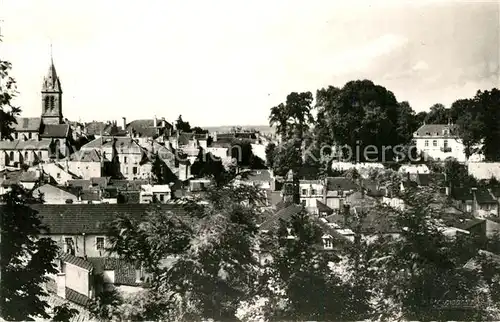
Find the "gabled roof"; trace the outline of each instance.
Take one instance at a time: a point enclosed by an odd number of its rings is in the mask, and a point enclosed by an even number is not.
[[[476,191],[476,199],[479,204],[495,204],[499,202],[495,199],[493,195],[485,188],[479,187]],[[473,201],[473,195],[471,189],[467,188],[453,188],[451,191],[451,195],[453,199],[461,201]]]
[[[40,133],[40,137],[60,138],[64,138],[68,137],[69,133],[70,125],[68,124],[45,124],[41,127],[43,128],[41,135]]]
[[[65,295],[67,300],[82,306],[86,309],[91,303],[91,299],[83,294],[79,293],[74,290],[67,287],[66,287],[65,291]]]
[[[103,135],[127,135],[122,127],[117,125],[112,122],[108,121],[109,122],[92,121],[94,122],[85,123],[84,126],[85,130],[88,135],[98,136]]]
[[[142,285],[142,283],[136,283],[136,271],[134,265],[124,260],[118,258],[106,257],[89,257],[88,259],[94,266],[94,270],[96,273],[100,273],[106,270],[110,270],[114,271],[114,285],[124,285],[135,286]]]
[[[68,253],[62,253],[58,256],[60,260],[66,263],[69,263],[84,269],[88,271],[92,271],[93,267],[92,263],[80,257],[75,256]]]
[[[14,131],[19,132],[38,132],[40,129],[41,122],[41,118],[37,117],[36,118],[30,117],[17,117],[16,120],[17,124],[13,124]]]
[[[129,153],[142,154],[144,149],[139,145],[136,141],[129,137],[105,137],[103,136],[92,141],[88,143],[81,147],[81,149],[94,150],[98,150],[101,148],[111,148],[115,147],[118,153]]]
[[[76,194],[71,193],[65,190],[53,185],[49,184],[45,184],[35,189],[33,193],[33,195],[37,198],[39,193],[43,193],[45,195],[55,195],[57,194],[60,198],[65,199],[72,199],[76,198]]]
[[[333,209],[332,209],[325,204],[321,201],[318,198],[316,201],[316,205],[320,213],[328,213],[326,214],[331,215],[333,213]]]
[[[135,133],[142,137],[153,137],[160,133],[163,127],[162,123],[165,120],[161,119],[157,119],[157,125],[158,126],[154,127],[154,119],[138,119],[140,120],[135,120],[127,124],[126,130],[130,133]],[[165,121],[165,127],[171,127],[171,124]]]
[[[36,172],[32,171],[23,171],[21,174],[20,178],[20,182],[37,182],[39,178],[39,177]]]
[[[304,208],[300,205],[292,204],[287,207],[282,209],[278,211],[270,218],[260,225],[259,228],[261,230],[270,230],[276,228],[280,221],[280,220],[289,221],[292,217],[292,216],[301,212]]]
[[[442,133],[446,129],[450,129],[452,135],[454,133],[456,129],[456,125],[440,124],[424,124],[414,133],[418,136],[447,136]]]
[[[271,181],[271,172],[268,170],[248,170],[250,171],[245,171],[240,173],[240,177],[241,176],[243,181],[258,182],[267,182]]]
[[[328,177],[327,180],[327,188],[329,191],[340,190],[346,191],[349,190],[355,190],[358,188],[356,184],[356,183],[345,177]]]
[[[102,158],[101,152],[95,149],[93,150],[80,150],[72,154],[68,157],[68,161],[89,162],[100,162]]]
[[[29,206],[37,212],[42,222],[49,230],[50,234],[107,234],[107,225],[115,219],[118,214],[126,214],[139,219],[147,215],[148,211],[158,209],[165,212],[170,211],[178,215],[184,215],[185,211],[181,206],[166,204],[72,204],[58,205],[37,204]]]

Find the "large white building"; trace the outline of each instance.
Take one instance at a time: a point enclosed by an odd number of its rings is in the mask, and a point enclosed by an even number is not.
[[[424,124],[415,132],[413,136],[417,151],[423,155],[431,158],[437,161],[443,161],[450,157],[456,159],[460,162],[464,162],[468,161],[464,151],[464,146],[456,132],[456,125],[452,124]],[[478,155],[474,155],[469,159],[478,161],[482,158]]]

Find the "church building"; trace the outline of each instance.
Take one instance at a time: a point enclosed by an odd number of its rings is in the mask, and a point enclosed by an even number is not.
[[[13,166],[18,167],[23,164],[32,165],[41,162],[48,162],[52,160],[62,159],[72,153],[72,137],[70,124],[63,119],[62,104],[62,89],[60,80],[57,74],[52,57],[51,62],[47,73],[43,80],[41,92],[41,117],[34,118],[26,117],[16,117],[17,124],[13,124],[14,132],[10,138],[3,138],[0,142],[0,167],[7,166]]]

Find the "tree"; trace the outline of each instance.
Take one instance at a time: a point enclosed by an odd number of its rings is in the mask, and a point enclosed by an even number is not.
[[[459,137],[464,147],[464,152],[467,159],[474,153],[479,151],[475,147],[481,143],[483,132],[483,125],[480,119],[480,112],[475,101],[470,99],[462,99],[454,102],[451,107],[451,114],[455,115],[456,128],[454,129]]]
[[[204,204],[197,199],[185,206],[185,215],[152,211],[139,220],[123,216],[111,224],[110,231],[111,249],[124,259],[142,265],[148,272],[152,273],[151,288],[140,297],[141,301],[147,301],[148,314],[142,312],[139,318],[151,320],[180,318],[186,320],[205,318],[224,319],[233,318],[239,301],[251,295],[256,267],[253,247],[256,228],[254,220],[259,212],[256,207],[262,203],[262,195],[257,188],[246,186],[226,186],[209,188],[203,198]],[[174,261],[165,260],[174,257]]]
[[[177,120],[175,125],[177,130],[180,131],[185,132],[189,132],[191,131],[191,127],[189,123],[190,122],[184,122],[181,115],[180,114]]]
[[[21,187],[14,185],[8,193],[2,197],[4,203],[1,207],[1,256],[0,260],[1,274],[1,294],[0,317],[10,321],[16,321],[29,320],[37,316],[45,318],[50,318],[46,311],[50,307],[42,297],[47,296],[42,285],[49,280],[46,274],[53,274],[58,273],[53,263],[58,251],[56,243],[49,238],[39,238],[41,231],[45,228],[42,224],[35,211],[27,205],[38,200],[33,198]]]
[[[398,134],[399,123],[400,107],[393,93],[381,86],[376,85],[368,80],[348,82],[341,90],[332,86],[318,90],[316,96],[319,119],[323,119],[316,126],[322,137],[330,137],[337,145],[345,147],[343,156],[351,161],[359,162],[366,159],[364,151],[369,151],[371,160],[376,159],[380,161],[393,159],[392,147],[407,143],[407,133]],[[346,155],[347,150],[352,151]],[[369,145],[371,149],[366,149]]]
[[[431,106],[429,113],[427,115],[425,120],[424,120],[426,124],[447,124],[451,121],[450,114],[450,109],[446,109],[444,105],[438,103]]]
[[[200,127],[196,126],[191,129],[192,132],[196,134],[208,134],[208,130],[203,129]]]
[[[463,303],[466,299],[470,303],[477,301],[484,301],[478,281],[479,279],[464,268],[465,260],[473,255],[472,239],[458,237],[451,239],[443,234],[443,229],[447,227],[445,210],[447,206],[443,196],[437,194],[435,188],[410,189],[401,196],[405,203],[405,209],[401,210],[385,207],[379,210],[387,217],[392,218],[401,232],[398,239],[384,238],[375,241],[375,252],[370,260],[376,272],[374,287],[374,292],[380,292],[381,296],[374,307],[377,312],[390,319],[398,317],[405,319],[416,320],[450,320],[485,319],[486,313],[481,307],[463,308],[450,307],[447,302]]]
[[[281,176],[285,176],[291,168],[295,173],[299,173],[301,167],[303,163],[302,160],[302,156],[301,141],[298,139],[292,139],[281,144],[277,147],[274,154],[273,169],[275,175]]]
[[[444,171],[446,178],[446,184],[448,187],[455,188],[463,187],[467,188],[471,188],[477,185],[477,182],[475,178],[471,176],[469,176],[467,168],[463,164],[459,163],[456,159],[449,159],[445,161],[444,167]]]
[[[67,322],[71,321],[72,318],[79,313],[79,311],[75,309],[70,307],[68,303],[63,304],[54,308],[54,315],[51,321]]]
[[[404,101],[404,102],[399,103],[397,127],[397,132],[400,137],[401,142],[409,143],[413,138],[413,133],[419,128],[420,124],[414,111],[411,107],[408,102]]]
[[[269,115],[270,126],[276,126],[276,130],[277,134],[281,135],[283,140],[287,140],[294,136],[301,140],[302,140],[311,123],[313,123],[314,119],[311,113],[311,106],[313,99],[312,93],[308,92],[299,93],[293,92],[286,97],[286,102],[272,108],[270,116]]]
[[[265,149],[266,159],[266,166],[270,168],[273,168],[274,162],[274,155],[276,148],[276,144],[271,142],[271,143],[268,144]]]

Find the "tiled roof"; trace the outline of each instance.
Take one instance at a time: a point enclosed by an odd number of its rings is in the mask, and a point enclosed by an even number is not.
[[[38,132],[40,128],[41,120],[39,117],[34,118],[32,117],[18,117],[17,119],[16,117],[17,124],[13,124],[13,127],[16,132]]]
[[[90,162],[100,162],[102,157],[100,151],[96,150],[80,150],[68,156],[68,161]]]
[[[80,187],[84,189],[88,189],[92,185],[90,180],[82,179],[75,179],[73,180],[68,180],[67,182],[68,186],[73,187]]]
[[[90,234],[102,234],[107,232],[106,224],[112,222],[118,214],[128,214],[135,218],[141,218],[146,215],[149,210],[159,209],[162,211],[171,211],[182,216],[186,213],[182,207],[175,205],[145,204],[71,204],[59,205],[38,204],[29,206],[36,211],[41,218],[42,223],[47,226],[51,234],[79,234],[83,233]]]
[[[447,129],[451,129],[452,135],[455,130],[457,126],[453,125],[449,126],[448,124],[424,124],[414,133],[418,136],[443,136],[443,130]]]
[[[138,119],[140,120],[135,120],[127,124],[126,130],[130,133],[135,133],[142,137],[153,137],[160,133],[162,128],[163,128],[162,123],[165,120],[157,119],[157,125],[158,126],[154,127],[154,119]],[[166,122],[166,127],[171,127],[170,123]]]
[[[126,134],[124,130],[122,127],[112,124],[114,123],[109,121],[107,122],[94,121],[92,122],[86,123],[84,124],[85,130],[88,135],[98,136],[99,135],[124,135]]]
[[[289,221],[292,217],[292,216],[301,212],[304,208],[301,206],[294,204],[292,204],[287,207],[282,209],[278,211],[270,218],[260,225],[259,228],[261,230],[270,230],[277,227],[278,223],[279,225],[280,220]]]
[[[328,177],[327,180],[327,188],[329,191],[340,190],[346,191],[349,190],[353,190],[357,189],[357,186],[354,182],[347,178],[343,177]]]
[[[124,260],[118,258],[104,257],[91,257],[87,259],[94,265],[94,272],[97,274],[101,273],[105,270],[114,270],[114,285],[124,285],[135,286],[142,285],[142,283],[136,283],[136,271],[134,265]]]
[[[108,183],[109,185],[110,177],[92,177],[90,179],[92,186],[97,186],[103,188],[107,187]]]
[[[67,287],[66,288],[66,298],[67,300],[82,306],[86,309],[91,303],[91,299],[84,295],[75,291],[74,290]]]
[[[498,202],[489,192],[486,188],[478,188],[478,190],[476,192],[476,197],[478,204],[495,204]]]
[[[20,183],[21,172],[20,170],[16,171],[10,171],[4,170],[1,172],[0,179],[0,185],[5,186],[3,187],[9,186]],[[4,173],[5,175],[5,180],[4,177]]]
[[[105,137],[103,136],[92,141],[84,145],[81,149],[85,149],[90,150],[88,149],[98,150],[102,147],[103,148],[112,148],[116,141],[115,147],[118,153],[132,153],[139,154],[143,153],[143,148],[135,141],[129,137]]]
[[[84,269],[88,271],[92,271],[93,267],[92,263],[82,258],[72,255],[68,253],[61,253],[59,257],[60,260],[66,263],[69,263]]]
[[[45,124],[44,123],[42,132],[39,136],[43,137],[65,138],[68,137],[70,126],[69,124]]]
[[[148,184],[150,182],[147,180],[126,180],[110,179],[108,185],[114,187],[115,187],[119,190],[140,191],[142,185]]]
[[[318,199],[317,198],[316,203],[317,207],[319,212],[326,212],[328,214],[332,214],[333,212],[333,210],[325,204]]]
[[[39,178],[36,172],[30,171],[25,171],[21,173],[20,180],[22,182],[37,182]]]
[[[82,190],[80,196],[81,200],[84,201],[97,201],[101,200],[99,193],[99,191],[89,190]]]

